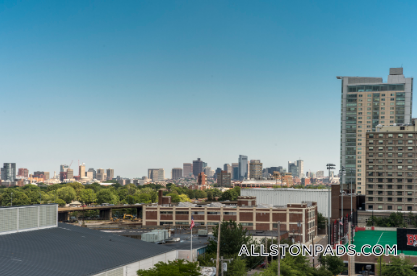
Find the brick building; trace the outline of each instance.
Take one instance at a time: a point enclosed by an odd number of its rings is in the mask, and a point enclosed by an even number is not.
[[[286,206],[256,205],[256,198],[252,197],[238,197],[238,206],[226,206],[222,204],[209,205],[201,207],[194,204],[175,206],[143,206],[143,215],[142,220],[143,224],[148,226],[153,225],[158,226],[162,225],[183,226],[188,227],[191,222],[191,216],[193,216],[194,221],[200,225],[212,227],[224,220],[231,220],[242,224],[243,227],[249,230],[277,230],[277,221],[281,221],[281,230],[286,231],[295,237],[296,242],[307,242],[317,235],[317,202],[304,202],[297,204],[287,204]]]

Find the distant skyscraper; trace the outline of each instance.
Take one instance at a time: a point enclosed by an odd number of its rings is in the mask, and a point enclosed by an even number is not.
[[[288,162],[288,172],[292,174],[293,177],[297,177],[302,178],[303,174],[304,166],[303,160],[298,160],[295,162]]]
[[[297,160],[297,169],[298,177],[300,178],[304,177],[304,161],[302,160]]]
[[[100,181],[104,181],[106,179],[105,170],[101,168],[100,168],[98,169],[97,170],[96,175],[96,179]]]
[[[69,169],[68,167],[66,174],[67,178],[65,179],[73,179],[74,177],[73,173],[73,169]]]
[[[42,178],[45,180],[48,180],[50,177],[50,173],[48,172],[40,171],[36,171],[33,173],[33,177]]]
[[[221,171],[221,172],[217,174],[217,185],[221,187],[230,187],[231,185],[231,174],[225,171]]]
[[[97,179],[96,170],[95,172],[94,168],[89,168],[88,172],[91,172],[92,173],[92,177],[93,179]]]
[[[257,180],[262,179],[262,162],[261,164],[260,160],[251,160],[250,163],[250,177],[251,179],[255,179]]]
[[[200,172],[198,176],[198,185],[206,185],[206,174],[205,176],[204,172]]]
[[[60,165],[60,172],[66,172],[69,167],[68,165]]]
[[[16,163],[4,163],[3,168],[1,168],[1,180],[4,181],[9,181],[13,182],[16,181]]]
[[[239,165],[238,170],[239,168],[238,174],[239,172],[239,180],[242,180],[247,178],[248,176],[248,157],[243,155],[239,155],[238,163]]]
[[[108,170],[107,168],[107,180],[112,180],[114,177],[114,169],[109,168]]]
[[[238,163],[232,163],[232,179],[234,180],[238,180],[239,178],[239,167],[238,169],[239,165]]]
[[[198,176],[200,172],[203,172],[203,163],[204,163],[199,157],[198,159],[193,161],[193,172],[194,176]]]
[[[164,181],[165,179],[165,175],[164,170],[163,168],[159,168],[157,169],[148,169],[148,178],[151,179],[153,180],[151,181]]]
[[[316,177],[319,178],[324,178],[324,171],[317,171],[316,173]]]
[[[79,168],[79,177],[82,178],[86,177],[85,170],[85,165],[84,163],[80,165]]]
[[[193,175],[193,164],[189,163],[183,163],[183,176],[184,178],[189,177]]]
[[[184,169],[178,168],[173,168],[172,171],[172,179],[176,180],[182,178],[183,170]]]
[[[232,176],[232,166],[229,164],[224,164],[224,171],[225,171],[231,174]]]
[[[27,168],[19,168],[18,171],[18,176],[27,178],[29,176],[29,172]]]
[[[207,177],[213,177],[213,175],[211,171],[212,171],[211,168],[212,167],[204,167],[203,171]]]
[[[357,184],[356,188],[358,194],[364,194],[365,190],[365,176],[362,169],[364,168],[366,161],[365,140],[366,132],[375,131],[378,124],[386,125],[401,124],[411,124],[413,78],[406,78],[403,74],[403,68],[390,68],[387,83],[383,83],[383,78],[367,77],[348,77],[340,76],[336,78],[341,80],[341,121],[340,154],[340,166],[344,166],[348,173],[341,179],[341,183],[350,183]],[[353,173],[350,173],[350,169],[353,169]]]

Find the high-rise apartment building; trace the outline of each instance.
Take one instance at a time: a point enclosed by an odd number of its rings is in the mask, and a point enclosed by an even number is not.
[[[4,181],[8,181],[12,182],[16,181],[16,163],[4,163],[3,166],[3,168],[1,168],[1,180]]]
[[[299,178],[303,178],[304,176],[304,161],[302,160],[298,160],[296,161],[297,163],[297,170],[298,176]]]
[[[348,183],[352,182],[356,188],[358,194],[364,194],[365,188],[365,176],[363,172],[363,167],[366,161],[365,152],[365,145],[366,133],[375,131],[378,124],[386,125],[401,124],[407,124],[411,123],[412,98],[413,84],[413,78],[406,78],[403,74],[403,68],[390,68],[390,73],[388,76],[387,83],[383,83],[382,78],[370,77],[336,77],[342,81],[341,86],[341,121],[340,166],[344,166],[347,172],[345,176],[341,179],[341,183]]]
[[[224,169],[223,167],[224,171],[225,171],[231,174],[232,176],[232,166],[231,165],[226,163],[225,165],[224,163]]]
[[[101,168],[99,168],[98,170],[97,168],[96,176],[97,178],[96,179],[100,181],[102,181],[106,180],[106,177],[105,170]]]
[[[159,168],[157,169],[148,169],[148,178],[151,179],[153,180],[151,181],[164,181],[165,179],[165,175],[164,170],[163,168]]]
[[[251,160],[249,166],[250,174],[250,178],[253,179],[258,180],[262,179],[262,162],[261,164],[260,160]]]
[[[198,185],[206,185],[206,178],[207,178],[204,172],[200,172],[198,176]]]
[[[73,169],[68,168],[66,172],[66,179],[72,179],[74,178]]]
[[[416,119],[412,119],[412,124],[400,124],[396,126],[384,126],[380,125],[376,127],[376,132],[367,132],[364,145],[366,163],[362,163],[364,176],[362,182],[365,182],[366,190],[362,189],[362,193],[366,195],[366,210],[403,211],[417,211],[417,187],[416,183],[417,173],[417,132]]]
[[[97,179],[96,170],[93,169],[95,168],[90,168],[89,167],[88,172],[93,173],[89,176],[92,176],[92,179]]]
[[[26,178],[29,177],[29,172],[27,168],[20,168],[19,167],[17,176],[24,177]]]
[[[109,168],[108,170],[107,168],[107,180],[112,180],[114,177],[114,169]]]
[[[189,163],[183,163],[183,176],[184,178],[191,177],[193,174],[193,164]]]
[[[207,177],[213,177],[213,173],[212,175],[211,170],[212,172],[211,167],[204,167],[203,171]]]
[[[317,171],[316,174],[316,178],[324,178],[324,171]]]
[[[172,179],[176,180],[182,178],[183,170],[184,169],[178,168],[173,168],[172,171]]]
[[[193,160],[193,172],[194,176],[198,176],[200,172],[203,172],[203,163],[204,163],[199,157],[197,160]]]
[[[85,165],[83,162],[83,164],[79,166],[79,177],[82,178],[86,177],[85,170]]]
[[[221,187],[230,187],[231,185],[231,174],[229,172],[225,171],[221,171],[221,172],[217,174],[217,185]]]
[[[70,167],[67,165],[60,165],[60,172],[67,172],[67,169]]]
[[[239,164],[237,163],[232,163],[232,179],[234,180],[238,180],[239,178]]]
[[[33,173],[33,177],[42,178],[45,180],[49,180],[50,178],[50,173],[48,172],[40,171],[36,171]]]
[[[239,180],[242,180],[248,178],[248,157],[243,155],[239,155],[238,164],[238,170]]]

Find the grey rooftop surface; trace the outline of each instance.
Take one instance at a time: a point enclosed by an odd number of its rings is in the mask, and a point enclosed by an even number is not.
[[[18,276],[22,275],[41,276],[76,276],[93,275],[171,251],[174,249],[130,238],[62,223],[58,223],[58,227],[10,234],[0,235],[0,276]]]

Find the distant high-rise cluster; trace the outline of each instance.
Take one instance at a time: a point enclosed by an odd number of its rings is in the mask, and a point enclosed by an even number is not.
[[[295,162],[288,162],[288,173],[291,173],[293,177],[297,177],[300,178],[304,177],[303,173],[304,169],[304,161],[302,160],[298,160]]]

